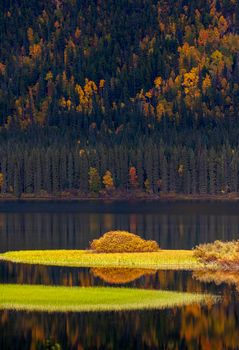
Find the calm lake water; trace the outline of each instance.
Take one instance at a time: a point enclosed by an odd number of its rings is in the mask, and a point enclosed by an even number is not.
[[[30,349],[48,349],[45,345],[48,340],[60,344],[61,350],[110,349],[126,350],[131,349],[223,349],[239,349],[239,274],[213,274],[167,271],[137,271],[137,273],[128,270],[123,273],[116,268],[113,274],[105,269],[73,268],[19,265],[8,263],[0,263],[0,283],[14,283],[75,286],[124,286],[136,288],[157,289],[194,292],[204,292],[219,295],[221,300],[212,305],[192,305],[178,308],[155,311],[106,312],[100,313],[56,313],[0,311],[0,349],[7,350]],[[145,238],[157,240],[162,248],[191,248],[199,243],[221,239],[226,240],[239,239],[239,204],[235,203],[186,204],[178,203],[109,203],[101,204],[92,202],[84,203],[65,202],[55,203],[9,203],[0,203],[0,251],[27,249],[87,248],[91,240],[112,229],[124,229],[137,233]]]

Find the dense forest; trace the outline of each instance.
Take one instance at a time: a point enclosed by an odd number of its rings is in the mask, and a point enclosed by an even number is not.
[[[0,3],[0,184],[2,196],[44,195],[59,194],[80,196],[91,195],[112,195],[118,193],[153,194],[157,195],[179,193],[196,195],[236,193],[239,189],[239,115],[239,2],[235,0],[51,0],[7,0]]]

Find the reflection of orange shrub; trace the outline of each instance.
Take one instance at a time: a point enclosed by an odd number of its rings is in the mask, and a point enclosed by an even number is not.
[[[235,285],[238,291],[239,291],[239,276],[238,272],[221,271],[207,270],[205,271],[195,271],[193,274],[193,278],[200,281],[200,282],[204,282],[208,283],[213,282],[217,285],[219,285],[223,283],[225,283],[229,285]]]
[[[90,245],[91,249],[97,252],[104,252],[108,253],[121,252],[151,252],[158,251],[159,247],[156,241],[147,241],[134,234],[130,233],[126,231],[111,231],[104,234],[101,238],[97,240],[93,240]]]
[[[150,275],[154,274],[158,271],[156,270],[143,269],[125,268],[92,268],[91,270],[94,276],[99,278],[108,283],[115,284],[119,284],[128,283],[133,281],[145,275]]]

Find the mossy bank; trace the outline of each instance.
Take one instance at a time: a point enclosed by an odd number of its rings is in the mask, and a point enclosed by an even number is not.
[[[123,288],[101,287],[58,287],[34,285],[1,284],[0,287],[0,309],[35,311],[58,312],[67,312],[72,311],[76,312],[91,311],[110,311],[127,310],[150,309],[161,309],[173,307],[177,307],[194,303],[200,303],[213,302],[214,297],[208,295],[167,291]]]

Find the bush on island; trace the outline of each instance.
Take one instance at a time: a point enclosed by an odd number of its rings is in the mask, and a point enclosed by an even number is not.
[[[126,231],[111,231],[106,233],[100,238],[91,242],[90,247],[93,251],[100,253],[112,253],[129,252],[127,253],[134,252],[155,252],[159,250],[159,246],[156,241],[145,240],[138,236],[134,234],[130,233]]]
[[[223,242],[218,240],[212,243],[202,244],[198,246],[194,249],[194,256],[202,263],[204,263],[206,267],[218,268],[229,269],[239,269],[239,241],[233,241]]]

